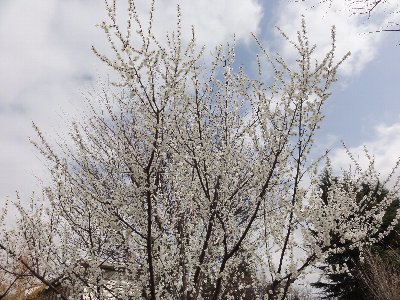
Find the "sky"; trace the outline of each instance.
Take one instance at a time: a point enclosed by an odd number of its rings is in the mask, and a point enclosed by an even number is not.
[[[330,3],[320,4],[316,1],[198,0],[194,1],[156,0],[155,33],[161,35],[168,29],[172,29],[176,18],[176,7],[179,2],[182,11],[184,35],[189,36],[191,24],[195,26],[198,43],[206,45],[208,53],[218,44],[230,41],[236,36],[239,63],[251,65],[258,50],[250,33],[256,34],[266,48],[289,59],[293,58],[293,52],[277,33],[277,25],[291,37],[295,37],[303,14],[306,21],[310,40],[317,45],[317,55],[322,55],[330,45],[330,27],[336,25],[337,54],[338,58],[351,50],[352,56],[343,66],[339,74],[339,80],[325,109],[326,118],[318,137],[317,147],[321,149],[331,148],[331,157],[336,166],[344,166],[346,162],[345,152],[341,146],[341,139],[357,155],[362,155],[364,144],[376,158],[377,169],[387,174],[400,155],[400,101],[398,92],[400,80],[400,33],[374,33],[379,29],[398,20],[400,15],[389,13],[400,9],[396,1],[385,1],[386,6],[376,10],[370,17],[353,15],[347,6],[348,1],[334,0]],[[40,192],[42,180],[46,183],[46,172],[39,154],[30,143],[29,139],[35,137],[31,122],[36,123],[47,136],[55,142],[67,134],[68,124],[84,106],[84,93],[96,87],[97,79],[106,79],[111,71],[91,51],[92,44],[107,53],[108,45],[105,37],[96,25],[106,18],[103,0],[0,0],[0,206],[7,197],[13,199],[18,191],[23,199],[29,196],[32,191]],[[137,5],[140,14],[146,21],[149,1],[138,0]],[[118,0],[122,19],[126,1]]]

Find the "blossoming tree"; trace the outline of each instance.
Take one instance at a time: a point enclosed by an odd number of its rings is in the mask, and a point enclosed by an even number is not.
[[[314,59],[313,54],[315,47],[308,42],[304,21],[295,42],[283,35],[298,53],[296,64],[288,63],[280,56],[271,57],[259,42],[260,54],[257,58],[258,74],[253,78],[241,67],[235,68],[234,46],[218,47],[210,64],[203,57],[203,49],[196,46],[195,34],[187,44],[182,41],[179,8],[176,32],[167,36],[166,43],[159,42],[152,32],[154,1],[148,23],[143,24],[139,17],[133,0],[129,0],[129,18],[126,30],[120,29],[117,20],[115,2],[107,3],[108,21],[101,24],[114,52],[114,56],[106,56],[93,47],[94,53],[120,75],[118,82],[89,99],[87,118],[72,125],[71,139],[55,148],[50,145],[37,127],[38,139],[34,144],[47,160],[54,183],[44,189],[44,204],[28,214],[20,207],[23,220],[15,235],[29,245],[31,257],[26,262],[34,276],[63,299],[79,299],[84,293],[95,299],[230,299],[245,296],[245,291],[254,284],[253,295],[261,299],[285,298],[290,292],[290,287],[331,251],[340,251],[340,247],[329,243],[331,231],[342,234],[358,248],[368,244],[379,227],[382,212],[395,195],[388,193],[385,200],[355,218],[349,217],[353,210],[359,208],[351,191],[333,185],[327,196],[331,199],[327,205],[321,201],[318,175],[321,161],[326,155],[311,159],[315,135],[323,118],[322,109],[329,96],[338,68],[345,58],[335,60],[335,33],[332,29],[332,47],[320,61]],[[366,177],[371,182],[378,179],[372,164],[364,171],[359,167],[347,175],[359,181]],[[0,247],[13,259],[21,260],[18,249],[5,233]],[[59,289],[55,278],[62,278],[71,288],[68,294]],[[105,265],[115,271],[111,279],[103,272]],[[240,280],[244,268],[253,280]],[[260,288],[262,277],[267,283]],[[228,289],[234,282],[235,290]]]

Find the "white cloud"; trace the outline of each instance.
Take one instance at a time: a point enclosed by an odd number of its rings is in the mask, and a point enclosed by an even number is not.
[[[330,29],[334,24],[336,27],[336,47],[337,58],[342,58],[349,50],[353,55],[346,61],[341,70],[346,75],[357,74],[375,57],[383,35],[369,32],[375,31],[389,20],[389,15],[377,13],[375,18],[368,19],[364,16],[351,14],[348,1],[341,0],[329,2],[325,5],[322,4],[312,5],[315,1],[309,1],[295,2],[283,1],[278,9],[279,17],[276,23],[281,29],[295,40],[303,14],[305,17],[308,32],[311,42],[317,44],[316,57],[321,58],[330,48],[331,42]],[[289,57],[294,55],[294,51],[291,46],[286,43],[277,42],[279,48],[284,55]]]
[[[375,126],[375,131],[373,137],[368,141],[360,145],[349,147],[350,151],[359,163],[361,167],[366,168],[368,164],[368,161],[364,151],[365,146],[368,150],[369,154],[374,157],[376,170],[381,174],[382,178],[386,178],[392,170],[400,156],[400,122],[398,122],[390,125],[382,124]],[[330,155],[333,167],[338,171],[340,168],[347,169],[351,162],[344,148],[340,148],[333,151]],[[396,174],[400,175],[399,169]]]
[[[45,132],[52,133],[63,124],[63,113],[74,115],[84,101],[77,91],[87,89],[86,85],[92,82],[98,72],[103,79],[110,70],[99,61],[90,50],[92,43],[101,51],[106,51],[109,47],[101,31],[94,26],[105,18],[104,2],[96,0],[52,0],[34,1],[10,0],[0,2],[0,80],[2,87],[0,95],[0,201],[7,195],[13,196],[16,189],[27,195],[35,187],[37,182],[33,175],[42,173],[40,169],[41,164],[28,140],[28,136],[34,136],[30,121],[35,121]],[[173,29],[176,21],[176,4],[181,2],[183,33],[186,38],[191,32],[190,24],[195,26],[198,42],[212,48],[217,44],[232,40],[234,32],[238,42],[247,42],[251,31],[257,32],[262,16],[262,9],[257,0],[233,0],[218,1],[206,0],[189,2],[156,0],[155,31],[161,36],[165,31]],[[136,1],[139,12],[144,21],[148,18],[149,0]],[[118,0],[123,12],[126,0]],[[122,13],[121,20],[125,17]]]
[[[235,33],[237,40],[247,42],[251,40],[251,32],[258,32],[259,26],[262,16],[262,8],[258,1],[252,0],[228,0],[212,1],[208,0],[206,1],[192,1],[189,6],[182,1],[182,11],[184,27],[189,28],[194,25],[197,35],[197,40],[200,44],[204,44],[208,47],[214,47],[219,44],[232,39]],[[167,11],[168,15],[164,13],[158,20],[162,23],[167,23],[166,18],[176,15],[175,6],[171,5],[169,1],[164,1],[160,3],[160,11]]]

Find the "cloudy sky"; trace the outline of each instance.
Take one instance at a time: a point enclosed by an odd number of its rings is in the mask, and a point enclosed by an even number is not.
[[[238,45],[238,58],[243,65],[251,62],[257,49],[250,33],[255,33],[267,48],[289,58],[294,54],[280,38],[274,27],[279,26],[290,36],[295,36],[300,24],[301,15],[305,16],[311,41],[318,45],[319,54],[328,48],[330,41],[330,27],[336,24],[338,56],[351,50],[352,56],[343,67],[332,97],[325,110],[327,117],[319,136],[319,147],[332,149],[332,157],[338,165],[344,161],[344,152],[340,147],[341,139],[356,153],[361,153],[364,144],[375,154],[378,168],[386,173],[400,154],[400,74],[400,33],[372,33],[400,17],[389,13],[399,9],[397,1],[387,1],[384,7],[377,9],[370,18],[353,15],[346,5],[347,1],[335,0],[330,4],[314,5],[317,1],[202,0],[192,1],[181,1],[184,34],[189,34],[191,24],[195,26],[198,41],[211,49],[217,44],[232,40],[234,32]],[[17,189],[24,198],[32,191],[41,189],[36,175],[45,178],[43,164],[29,140],[34,134],[31,125],[33,120],[48,135],[57,139],[57,132],[62,136],[67,123],[85,103],[82,93],[94,88],[97,78],[104,79],[110,71],[91,52],[91,45],[104,50],[108,48],[105,37],[95,25],[105,19],[104,2],[97,0],[0,0],[0,200],[14,196]],[[173,25],[176,13],[177,0],[158,0],[156,4],[156,32],[161,33]],[[136,5],[145,19],[149,1],[138,0]],[[125,0],[119,0],[123,10]]]

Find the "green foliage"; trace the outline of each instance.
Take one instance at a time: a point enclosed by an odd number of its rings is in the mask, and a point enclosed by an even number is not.
[[[325,266],[321,268],[327,281],[319,281],[312,284],[315,287],[323,290],[325,294],[324,298],[327,299],[335,298],[344,300],[351,299],[369,299],[366,289],[358,275],[363,265],[360,260],[360,254],[359,249],[352,249],[349,241],[341,239],[341,236],[331,234],[331,240],[335,243],[345,248],[345,251],[340,253],[333,253],[328,256],[325,261]],[[347,182],[345,178],[334,177],[326,169],[321,177],[320,187],[322,191],[322,199],[326,205],[329,201],[328,196],[328,192],[333,183],[343,184],[346,189],[353,189],[356,194],[356,199],[360,206],[363,205],[364,209],[357,210],[355,213],[363,213],[370,207],[377,203],[383,201],[388,192],[379,182],[377,184],[363,183],[361,187],[357,189]],[[382,257],[388,257],[393,249],[400,249],[400,225],[398,224],[392,232],[383,239],[372,246],[374,252],[379,254]],[[384,232],[396,216],[396,212],[400,204],[398,199],[393,201],[385,213],[383,219],[380,232]],[[333,267],[338,265],[342,266],[347,265],[348,272],[338,273],[328,271],[329,267]],[[372,195],[370,203],[360,203],[365,195]]]

